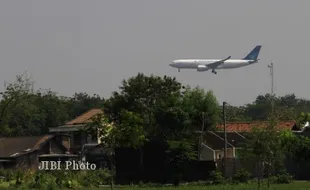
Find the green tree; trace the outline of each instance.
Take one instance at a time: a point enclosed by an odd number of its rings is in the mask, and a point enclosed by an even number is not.
[[[205,129],[203,130],[206,130],[214,128],[219,118],[220,111],[218,102],[212,91],[205,92],[204,90],[197,87],[192,89],[188,87],[185,91],[184,93],[183,102],[183,108],[189,115],[191,123],[193,130],[201,130],[201,127],[204,122]]]
[[[190,127],[190,119],[188,114],[184,108],[182,106],[182,99],[178,96],[171,96],[166,99],[161,101],[159,101],[154,110],[155,119],[157,124],[158,125],[156,129],[157,129],[156,134],[160,133],[163,137],[163,139],[168,140],[178,140],[182,139],[186,137],[190,137],[193,132],[194,132],[193,128]]]
[[[41,133],[45,134],[46,133],[48,132],[48,128],[51,127],[57,127],[64,124],[66,121],[70,119],[69,111],[67,107],[67,105],[68,101],[66,97],[62,97],[58,96],[57,95],[56,93],[50,90],[39,90],[34,96],[34,102],[33,102],[39,110],[40,111],[41,119],[36,123],[41,129]]]
[[[104,108],[106,113],[111,117],[113,121],[117,121],[120,115],[122,109],[124,109],[137,113],[142,117],[146,132],[146,136],[154,136],[161,135],[161,131],[156,129],[158,126],[156,122],[155,117],[154,111],[158,103],[164,101],[172,96],[177,97],[181,95],[182,85],[173,78],[164,76],[163,78],[161,77],[150,75],[152,76],[146,76],[140,72],[137,76],[129,78],[128,80],[123,80],[122,85],[120,88],[120,92],[114,92],[111,97],[106,103]]]
[[[110,161],[111,171],[111,189],[113,189],[113,183],[115,175],[115,149],[121,147],[139,148],[143,145],[146,140],[144,133],[144,129],[142,124],[142,120],[143,121],[139,115],[129,111],[122,110],[120,114],[120,120],[117,122],[112,124],[106,116],[102,114],[98,115],[94,118],[92,123],[88,126],[88,130],[94,135],[98,133],[101,138],[101,145],[106,151],[108,157]]]
[[[70,118],[74,118],[89,110],[93,108],[102,108],[104,104],[104,98],[101,98],[99,95],[95,94],[91,96],[89,94],[80,92],[82,93],[76,93],[71,97],[68,99],[67,104],[67,108],[69,111]]]
[[[250,121],[253,119],[245,114],[246,108],[245,106],[238,106],[226,105],[226,120],[229,122],[239,122]],[[222,110],[222,105],[221,108]]]
[[[254,160],[256,161],[258,177],[258,188],[260,188],[261,183],[261,179],[265,174],[268,179],[268,188],[269,186],[269,175],[276,173],[280,166],[284,167],[283,166],[285,152],[282,146],[282,142],[280,137],[281,133],[278,132],[275,127],[277,122],[275,119],[270,119],[267,128],[262,128],[254,127],[251,133],[247,135],[247,141],[244,148],[245,152],[244,157],[245,159]]]
[[[172,167],[173,176],[174,180],[174,185],[177,187],[182,179],[182,174],[186,172],[186,163],[187,163],[192,160],[196,160],[197,158],[197,151],[194,150],[194,143],[193,143],[189,141],[168,141],[169,148],[167,152],[169,157],[169,162]]]
[[[33,126],[29,126],[30,122],[29,123],[29,119],[33,119],[34,116],[31,113],[31,111],[36,111],[35,107],[31,106],[30,100],[34,98],[32,95],[34,82],[29,78],[25,72],[21,75],[16,76],[16,81],[8,84],[4,92],[1,92],[2,98],[0,102],[0,124],[1,134],[8,136],[23,135],[31,133],[38,133],[38,130]],[[31,132],[27,130],[31,130]]]
[[[104,108],[105,112],[114,123],[120,120],[120,114],[123,109],[140,115],[142,119],[146,138],[153,142],[165,141],[173,139],[184,139],[184,135],[190,135],[189,121],[188,113],[184,108],[182,98],[183,94],[182,94],[184,87],[174,78],[166,76],[162,77],[151,75],[150,77],[140,73],[138,75],[123,81],[119,92],[114,92],[111,97],[106,102]],[[139,149],[140,155],[140,174],[142,179],[144,171],[143,164],[144,157],[142,148]]]
[[[301,129],[305,126],[306,122],[309,122],[310,120],[310,113],[306,113],[302,112],[301,113],[297,119],[297,122],[296,123],[299,129]]]

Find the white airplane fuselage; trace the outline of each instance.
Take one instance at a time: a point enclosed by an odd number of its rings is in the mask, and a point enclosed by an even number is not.
[[[231,69],[243,67],[250,65],[251,65],[258,62],[258,57],[261,47],[261,45],[257,45],[247,56],[242,59],[231,59],[230,60],[231,56],[226,57],[228,58],[222,59],[182,59],[174,60],[170,65],[171,67],[178,68],[178,69],[180,73],[180,69],[196,69],[196,70],[201,72],[205,71],[212,70],[212,73],[216,74],[217,72],[214,70],[225,69]]]
[[[172,67],[180,69],[197,69],[198,71],[199,66],[204,66],[210,63],[220,61],[220,59],[180,59],[174,61],[169,65]],[[231,59],[224,61],[224,63],[220,65],[216,68],[216,70],[221,69],[229,69],[238,68],[250,65],[257,62],[258,61],[250,60],[234,59]],[[206,70],[201,70],[204,71],[208,70],[208,68],[207,67]]]

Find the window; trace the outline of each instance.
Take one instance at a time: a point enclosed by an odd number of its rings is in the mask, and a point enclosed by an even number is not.
[[[82,136],[80,132],[77,132],[73,134],[73,141],[74,145],[81,145],[81,140]]]

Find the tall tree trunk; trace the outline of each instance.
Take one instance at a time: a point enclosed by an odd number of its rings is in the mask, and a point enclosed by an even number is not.
[[[109,155],[111,156],[108,156],[110,164],[111,170],[110,168],[111,172],[110,170],[111,175],[110,182],[110,186],[111,190],[115,189],[114,188],[114,180],[116,171],[115,166],[114,159],[115,159],[113,155]]]
[[[257,163],[257,179],[258,185],[257,183],[258,187],[257,185],[258,189],[259,190],[260,189],[261,181],[260,182],[261,178],[261,167],[260,160],[258,160]]]
[[[267,167],[267,186],[268,190],[270,186],[270,180],[271,166],[271,161],[269,161]]]

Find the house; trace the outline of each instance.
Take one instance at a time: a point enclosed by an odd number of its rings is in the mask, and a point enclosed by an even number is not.
[[[72,153],[76,154],[80,154],[83,146],[84,144],[88,144],[90,143],[95,144],[99,144],[101,143],[100,138],[98,135],[93,135],[88,134],[85,130],[88,124],[91,123],[93,118],[98,115],[103,113],[104,112],[100,109],[91,109],[83,114],[68,122],[65,125],[57,127],[49,128],[49,133],[52,134],[65,134],[70,136],[72,138],[68,139],[64,140],[65,139],[60,139],[66,147],[68,147]]]
[[[82,161],[86,161],[90,163],[92,163],[96,165],[96,168],[106,168],[108,167],[108,163],[109,161],[107,156],[106,155],[106,151],[99,145],[101,144],[84,144],[83,148],[82,149]]]
[[[225,143],[224,139],[215,133],[215,132],[208,131],[203,134],[203,139],[201,143],[201,148],[199,154],[199,160],[210,161],[215,161],[224,157],[224,151]],[[231,143],[227,142],[227,158],[234,158],[235,156],[235,148]]]
[[[40,161],[48,161],[46,160],[60,161],[77,158],[77,155],[68,154],[68,149],[64,146],[57,140],[55,135],[44,135],[42,136],[38,136],[16,137],[6,137],[0,138],[0,168],[5,168],[3,169],[10,168],[12,169],[17,168],[27,168],[38,169]]]
[[[265,128],[268,126],[268,122],[267,121],[263,121],[259,122],[255,121],[257,122],[237,122],[227,123],[226,126],[226,131],[229,132],[236,132],[240,133],[251,132],[251,130],[255,127]],[[295,121],[291,120],[293,121],[282,121],[277,124],[276,127],[279,131],[284,130],[292,130],[296,129],[296,121]],[[223,124],[219,124],[216,126],[216,130],[218,131],[222,131],[224,130],[224,126]]]

